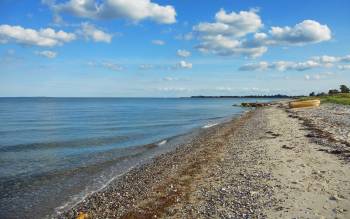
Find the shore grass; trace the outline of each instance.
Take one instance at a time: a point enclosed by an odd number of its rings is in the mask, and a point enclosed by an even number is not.
[[[300,100],[304,100],[319,99],[321,100],[321,103],[332,103],[346,105],[350,105],[350,93],[343,93],[339,94],[331,95],[322,96],[306,97],[300,98]]]

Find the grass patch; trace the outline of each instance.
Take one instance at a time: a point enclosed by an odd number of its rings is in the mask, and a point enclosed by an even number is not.
[[[304,100],[319,99],[321,100],[321,103],[332,103],[346,105],[350,105],[350,93],[340,93],[342,94],[328,95],[324,96],[306,97],[300,98],[300,100]]]

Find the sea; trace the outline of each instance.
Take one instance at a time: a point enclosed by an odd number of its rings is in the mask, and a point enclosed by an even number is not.
[[[147,162],[157,155],[170,151],[192,138],[199,130],[209,128],[238,116],[248,109],[237,106],[242,102],[266,102],[272,99],[217,98],[51,98],[39,97],[37,98],[0,98],[0,218],[50,218],[68,209],[88,195],[100,190],[132,168]]]

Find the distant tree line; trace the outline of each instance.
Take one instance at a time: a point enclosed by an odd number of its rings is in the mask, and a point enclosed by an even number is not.
[[[201,95],[197,96],[191,96],[191,98],[288,98],[293,97],[295,96],[290,96],[281,94],[277,94],[275,95],[253,95],[237,96],[205,96]]]
[[[341,93],[350,93],[350,89],[345,85],[340,85],[340,89],[339,90],[337,89],[330,89],[328,92],[328,96],[329,95],[335,95]],[[315,92],[312,92],[308,95],[311,96],[326,96],[327,94],[327,93],[323,92],[322,92],[315,94]]]

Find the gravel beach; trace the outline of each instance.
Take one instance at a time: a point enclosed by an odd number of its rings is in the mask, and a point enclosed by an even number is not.
[[[76,218],[79,213],[84,213],[86,218],[350,218],[350,179],[349,156],[350,111],[349,107],[334,105],[323,105],[317,109],[289,110],[282,104],[252,110],[231,121],[204,130],[195,138],[171,152],[158,156],[149,163],[135,168],[111,183],[104,189],[91,195],[72,209],[57,216],[59,218]]]

